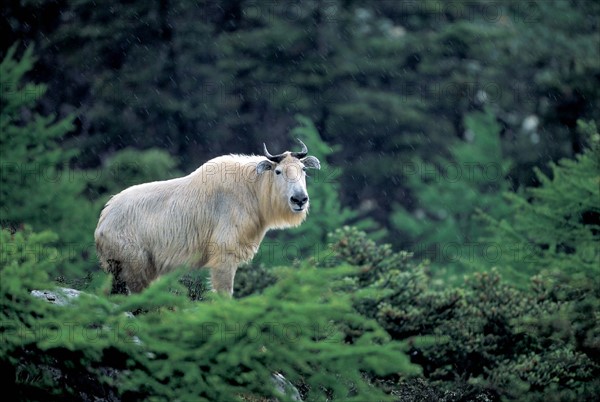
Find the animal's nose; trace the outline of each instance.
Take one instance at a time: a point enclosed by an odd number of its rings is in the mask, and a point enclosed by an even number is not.
[[[295,195],[290,198],[291,202],[300,206],[304,205],[308,200],[308,196],[306,194],[302,194],[300,195]]]

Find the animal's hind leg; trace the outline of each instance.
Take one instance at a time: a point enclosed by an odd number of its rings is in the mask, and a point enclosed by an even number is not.
[[[125,295],[129,294],[129,290],[126,283],[122,277],[122,267],[120,262],[116,260],[107,260],[108,269],[107,270],[113,277],[112,287],[111,290],[111,294],[125,294]]]
[[[122,273],[122,279],[125,281],[130,292],[135,293],[141,292],[158,276],[156,267],[151,254],[147,251],[143,250],[135,250],[135,253],[131,252],[127,253],[129,260]]]

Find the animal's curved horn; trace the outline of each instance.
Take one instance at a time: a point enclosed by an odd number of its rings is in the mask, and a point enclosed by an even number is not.
[[[308,150],[306,145],[299,139],[297,139],[300,143],[302,146],[302,151],[298,152],[292,152],[291,155],[296,158],[300,159],[304,158],[308,154]]]
[[[264,154],[267,158],[273,162],[278,163],[285,158],[285,155],[283,154],[275,155],[271,155],[268,151],[265,143],[263,143],[264,153]]]

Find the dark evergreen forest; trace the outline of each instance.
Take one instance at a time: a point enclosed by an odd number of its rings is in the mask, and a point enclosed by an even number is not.
[[[0,253],[0,367],[21,400],[228,400],[571,401],[595,400],[600,391],[600,133],[600,2],[589,0],[423,0],[289,0],[155,1],[4,1],[0,13]],[[272,153],[299,150],[298,137],[321,162],[321,170],[309,173],[310,215],[299,228],[269,232],[255,258],[238,269],[233,301],[207,291],[206,271],[182,270],[162,278],[139,295],[109,295],[112,277],[100,270],[93,237],[99,214],[108,199],[131,185],[187,175],[208,160],[222,154],[261,154],[264,142]],[[274,373],[283,374],[286,387],[276,381]]]

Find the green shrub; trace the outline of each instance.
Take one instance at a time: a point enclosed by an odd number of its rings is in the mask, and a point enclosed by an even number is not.
[[[54,395],[131,399],[238,400],[242,395],[284,398],[276,392],[271,376],[274,371],[283,373],[287,379],[302,386],[305,398],[312,400],[331,398],[342,400],[387,399],[385,392],[367,382],[365,375],[382,376],[398,373],[416,374],[421,370],[410,362],[403,343],[391,340],[376,322],[356,314],[347,295],[332,286],[338,279],[354,272],[353,268],[338,267],[324,271],[306,266],[293,270],[278,270],[278,285],[265,288],[260,295],[255,294],[239,300],[231,300],[212,295],[202,303],[191,302],[185,295],[185,288],[178,282],[181,272],[161,278],[142,294],[109,297],[105,295],[110,287],[108,277],[95,295],[83,294],[66,306],[50,305],[31,296],[30,290],[52,288],[46,273],[51,270],[54,261],[13,251],[45,243],[47,235],[3,232],[2,237],[2,340],[0,365],[7,370],[20,396],[25,399],[40,399]],[[128,311],[142,311],[132,318]]]
[[[0,339],[0,367],[12,386],[19,400],[43,400],[69,396],[73,398],[96,393],[104,397],[117,391],[108,382],[98,380],[107,373],[124,367],[129,347],[133,344],[131,336],[126,333],[131,321],[125,316],[115,311],[115,306],[103,298],[90,296],[81,298],[75,308],[53,305],[32,296],[30,291],[37,289],[59,292],[49,278],[49,272],[53,272],[56,265],[61,263],[61,252],[53,246],[58,237],[50,232],[33,233],[27,226],[23,231],[12,233],[7,230],[0,231]]]
[[[176,170],[177,161],[167,152],[160,149],[137,150],[131,148],[127,148],[119,151],[112,155],[106,162],[98,174],[98,179],[93,182],[94,188],[100,193],[104,193],[110,196],[115,194],[133,185],[160,180],[164,180],[172,178],[180,173]]]
[[[262,264],[253,264],[251,263],[240,266],[236,273],[234,288],[234,297],[241,298],[253,294],[261,293],[263,291],[268,287],[276,283],[277,279],[273,269],[267,267]]]
[[[360,272],[346,280],[347,290],[352,291],[355,309],[367,317],[375,318],[394,339],[412,342],[415,337],[432,337],[435,341],[419,345],[415,342],[410,352],[413,362],[420,364],[434,392],[436,388],[451,391],[461,387],[461,383],[469,384],[473,391],[479,390],[498,397],[502,396],[527,400],[530,395],[549,396],[559,387],[566,398],[583,400],[590,397],[598,389],[600,374],[597,295],[583,289],[576,298],[568,292],[574,289],[559,282],[547,282],[538,277],[532,278],[532,287],[528,290],[517,288],[502,279],[497,271],[478,273],[468,278],[462,287],[433,284],[424,264],[415,264],[405,252],[395,253],[387,246],[379,246],[354,228],[343,228],[333,234],[337,263],[345,262],[359,266]],[[401,382],[397,391],[402,392]]]

